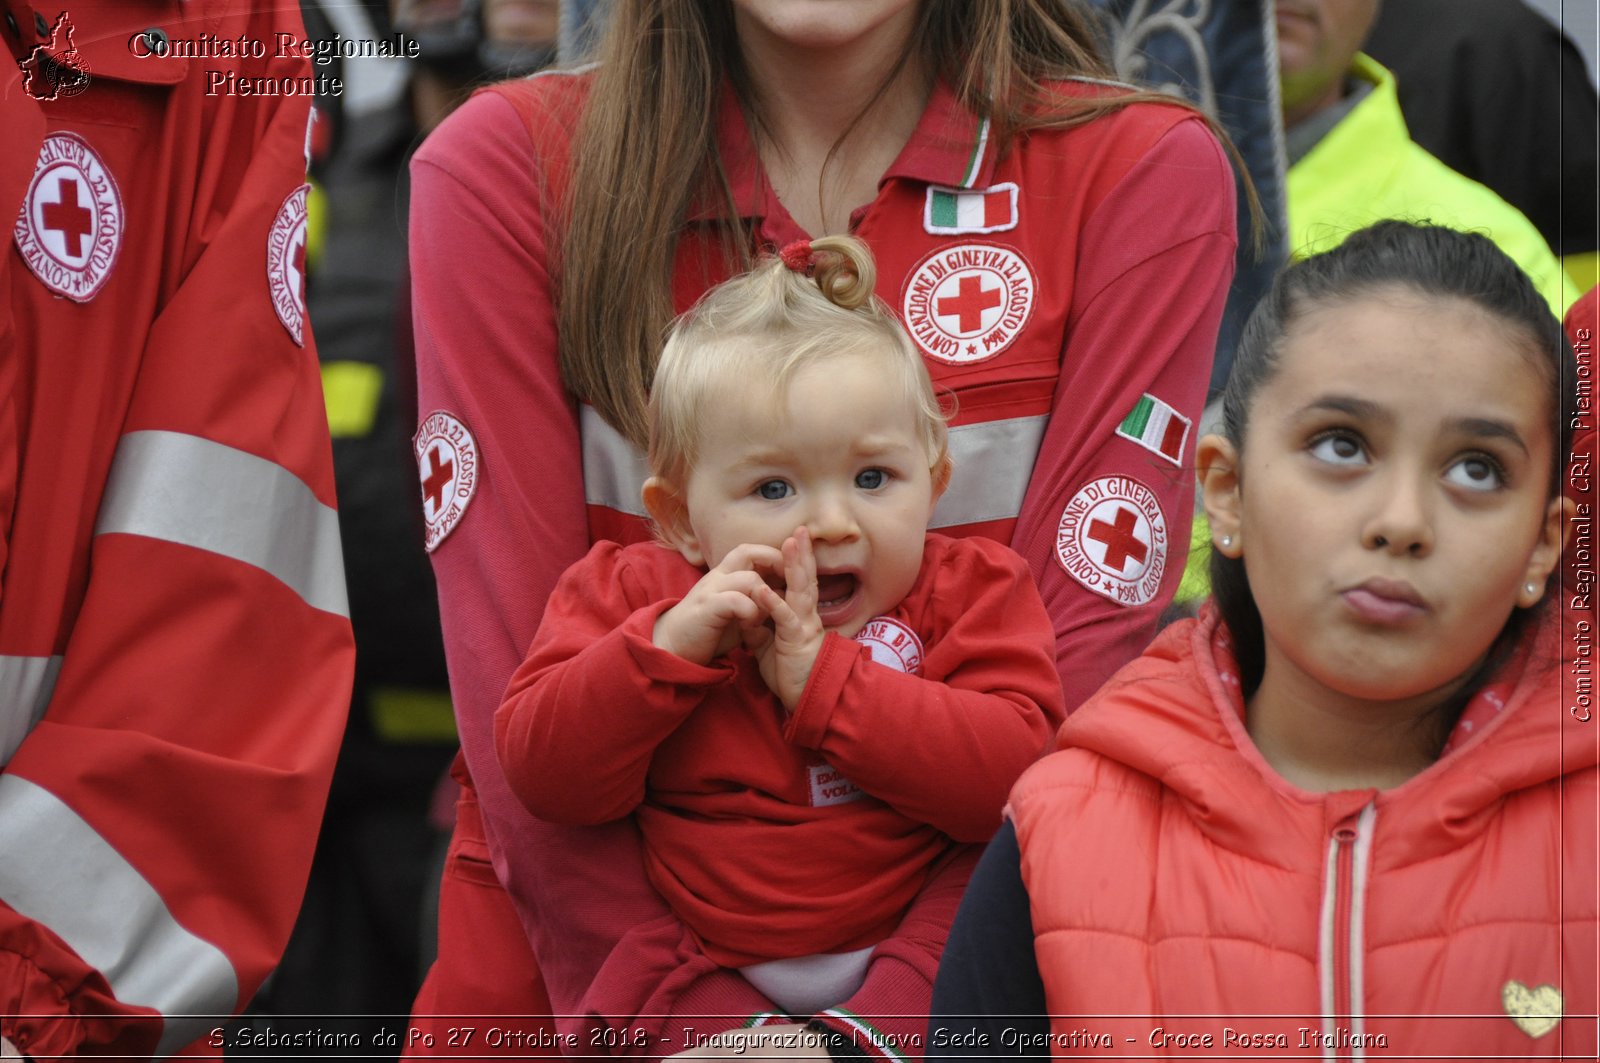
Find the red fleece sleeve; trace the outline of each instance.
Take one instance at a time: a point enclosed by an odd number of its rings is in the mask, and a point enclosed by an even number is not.
[[[675,600],[652,601],[628,567],[621,547],[602,542],[563,576],[550,600],[527,661],[519,668],[496,715],[496,746],[510,787],[531,813],[554,823],[599,824],[629,815],[643,799],[650,763],[657,748],[703,700],[707,688],[732,676],[730,666],[699,666],[652,644],[654,622]]]
[[[1058,389],[1011,544],[1028,560],[1055,627],[1059,669],[1070,712],[1119,668],[1144,650],[1182,577],[1194,501],[1194,427],[1191,423],[1174,461],[1116,431],[1146,395],[1194,421],[1203,406],[1221,314],[1234,269],[1235,199],[1231,170],[1219,144],[1197,118],[1172,127],[1100,202],[1085,223]],[[1084,505],[1115,496],[1126,498],[1125,521],[1139,520],[1153,556],[1143,578],[1135,559],[1115,558],[1131,577],[1126,582],[1108,578],[1083,562],[1090,547],[1073,530]],[[1160,534],[1150,527],[1149,512],[1160,516]],[[1156,587],[1145,584],[1157,570]]]

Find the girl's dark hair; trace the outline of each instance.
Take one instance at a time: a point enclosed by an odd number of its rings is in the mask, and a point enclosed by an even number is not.
[[[1460,298],[1488,311],[1523,334],[1529,359],[1542,366],[1556,400],[1559,429],[1549,480],[1551,497],[1559,493],[1576,407],[1576,362],[1563,328],[1526,274],[1487,237],[1440,226],[1385,220],[1357,232],[1333,250],[1302,260],[1284,269],[1253,312],[1244,329],[1223,397],[1221,433],[1242,453],[1255,392],[1274,374],[1288,328],[1309,310],[1400,287],[1425,295]],[[1213,550],[1208,567],[1216,607],[1231,635],[1246,699],[1259,687],[1265,663],[1264,630],[1242,561]],[[1437,752],[1471,696],[1503,662],[1515,645],[1533,610],[1515,609],[1480,667],[1455,698],[1437,711]]]

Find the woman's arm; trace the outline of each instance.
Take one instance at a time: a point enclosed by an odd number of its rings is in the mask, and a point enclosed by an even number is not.
[[[586,1032],[606,1019],[583,1020],[583,998],[627,928],[671,915],[645,879],[636,830],[630,820],[595,828],[559,827],[534,819],[511,793],[494,751],[493,716],[513,672],[526,654],[558,577],[589,548],[577,412],[560,379],[541,178],[531,139],[517,111],[498,94],[483,93],[456,111],[420,149],[412,165],[411,247],[420,416],[442,410],[460,422],[474,438],[475,486],[457,522],[432,550],[459,732],[498,872],[527,931],[562,1029]]]
[[[1044,990],[1037,964],[1028,895],[1021,876],[1019,847],[1014,827],[1007,820],[987,848],[971,880],[956,916],[934,986],[926,1044],[928,1058],[1048,1055],[1048,1021]]]
[[[1182,120],[1158,136],[1115,182],[1086,218],[1054,405],[1011,544],[1027,559],[1054,624],[1060,672],[1069,712],[1147,644],[1178,585],[1184,565],[1194,498],[1194,425],[1203,404],[1220,318],[1233,270],[1235,242],[1235,192],[1226,156],[1198,118]],[[1147,396],[1191,421],[1176,459],[1159,453],[1161,438],[1140,442],[1118,432]],[[1152,110],[1105,118],[1120,148],[1103,167],[1137,149]]]

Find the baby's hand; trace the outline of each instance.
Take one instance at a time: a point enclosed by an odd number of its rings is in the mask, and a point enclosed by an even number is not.
[[[747,632],[746,645],[758,658],[761,674],[767,685],[790,712],[798,705],[824,640],[825,631],[817,610],[818,588],[815,558],[808,530],[802,526],[782,544],[781,558],[787,588],[782,596],[764,583],[755,591],[755,600],[772,620],[771,631]]]
[[[741,628],[761,626],[767,613],[755,595],[762,590],[772,593],[761,577],[762,571],[776,571],[784,562],[783,554],[769,546],[746,544],[731,550],[717,566],[708,571],[679,603],[662,614],[654,625],[652,640],[655,645],[695,664],[705,665],[741,643]]]

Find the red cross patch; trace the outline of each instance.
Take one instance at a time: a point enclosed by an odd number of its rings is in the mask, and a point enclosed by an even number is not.
[[[425,531],[425,547],[431,553],[458,524],[476,489],[479,471],[476,444],[470,432],[459,419],[443,411],[436,411],[425,418],[414,439],[414,452],[418,463]]]
[[[103,161],[86,140],[76,134],[61,132],[45,137],[28,191],[14,225],[16,247],[32,272],[52,291],[73,301],[88,302],[103,288],[118,257],[125,224],[124,206],[116,183]]]
[[[1139,481],[1123,476],[1105,476],[1079,489],[1064,509],[1057,533],[1056,557],[1066,572],[1091,591],[1124,605],[1140,605],[1152,600],[1160,589],[1168,545],[1167,523],[1157,495]]]
[[[925,257],[908,276],[902,304],[902,316],[911,335],[927,356],[952,364],[970,364],[994,358],[1012,344],[1030,318],[1035,300],[1035,274],[1018,251],[1001,245],[973,243],[942,248]]]
[[[297,345],[304,346],[305,290],[305,256],[306,252],[309,184],[303,184],[285,199],[269,229],[267,248],[267,274],[270,297],[278,318]]]

